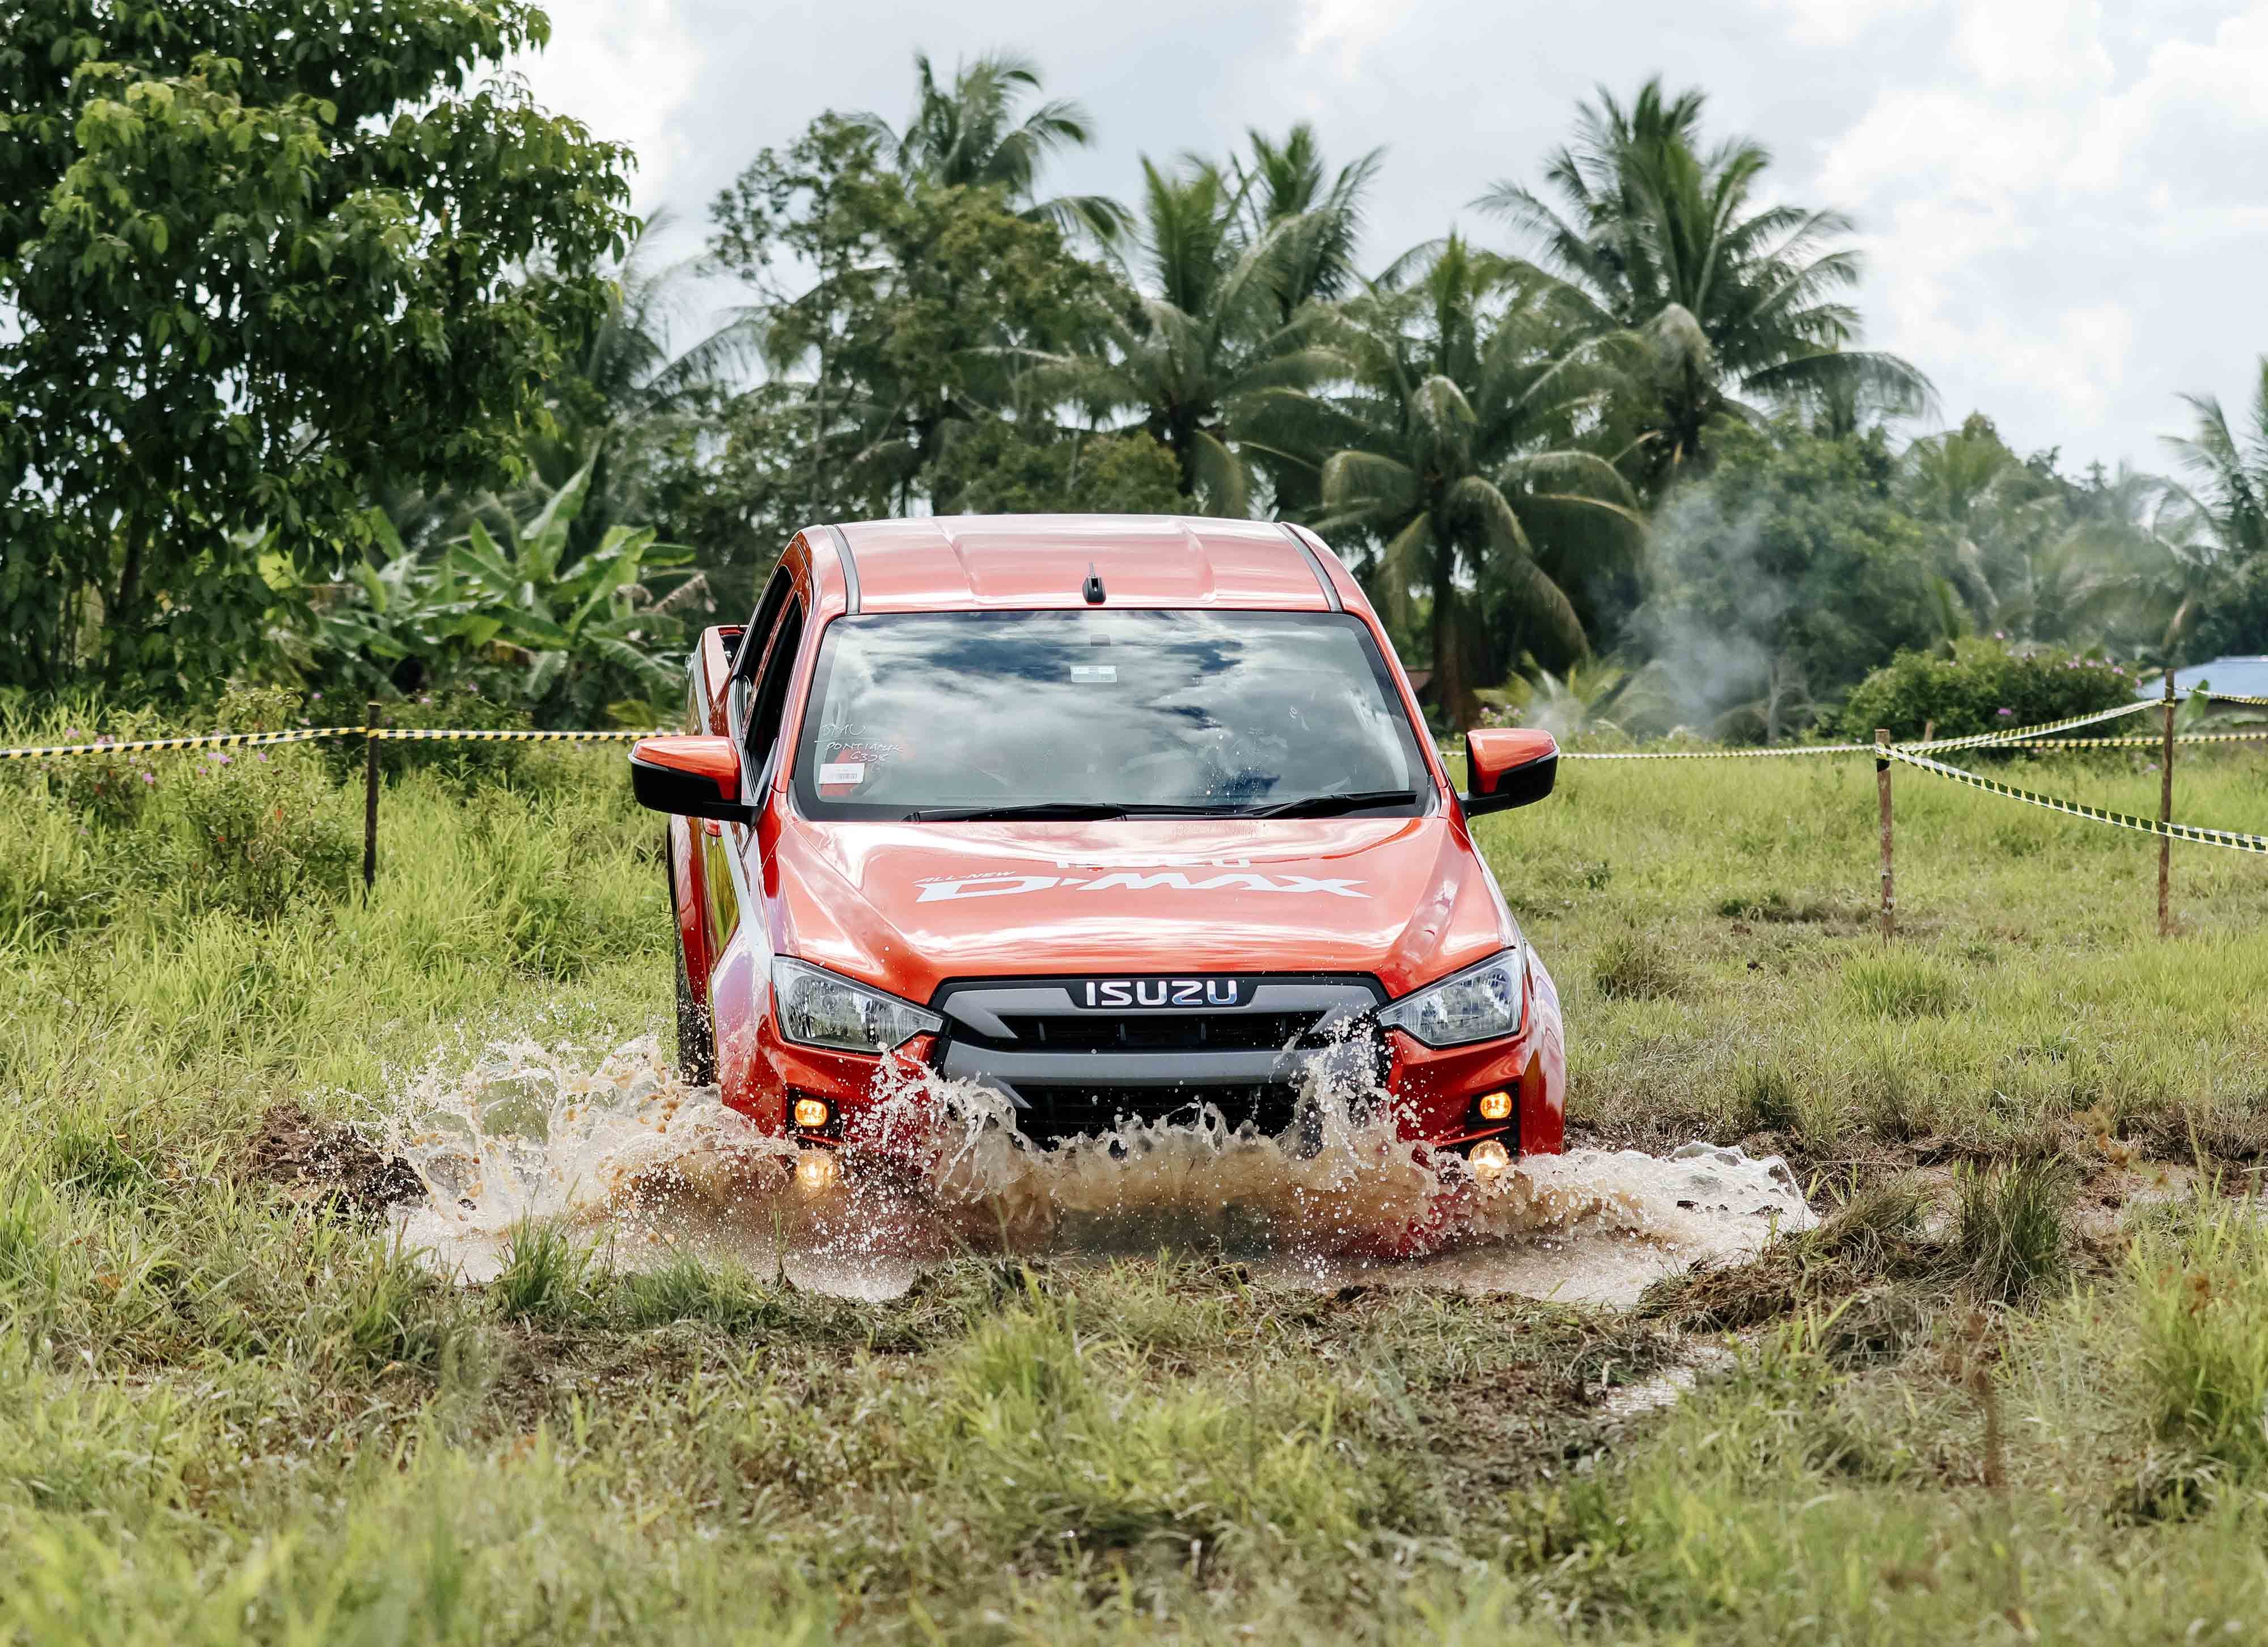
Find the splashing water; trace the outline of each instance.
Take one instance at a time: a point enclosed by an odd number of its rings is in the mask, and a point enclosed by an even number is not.
[[[1014,1131],[1009,1102],[995,1091],[905,1067],[878,1082],[875,1148],[850,1155],[836,1181],[814,1188],[798,1180],[794,1143],[766,1136],[707,1088],[687,1087],[651,1036],[598,1058],[526,1040],[496,1044],[462,1076],[421,1075],[396,1105],[387,1143],[417,1169],[430,1197],[397,1215],[401,1237],[453,1274],[483,1281],[499,1269],[514,1226],[526,1217],[564,1220],[628,1267],[689,1252],[778,1270],[798,1284],[865,1298],[895,1296],[925,1266],[962,1251],[1059,1255],[1204,1249],[1253,1258],[1270,1272],[1320,1284],[1404,1280],[1598,1303],[1630,1303],[1648,1282],[1695,1262],[1746,1257],[1773,1234],[1816,1221],[1784,1162],[1698,1143],[1662,1158],[1592,1150],[1527,1158],[1484,1182],[1458,1158],[1397,1138],[1376,1087],[1327,1058],[1311,1067],[1301,1125],[1280,1140],[1228,1127],[1216,1110],[1166,1121],[1123,1121],[1115,1131],[1039,1150]]]

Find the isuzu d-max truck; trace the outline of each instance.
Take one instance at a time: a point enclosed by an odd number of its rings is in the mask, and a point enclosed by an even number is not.
[[[1467,791],[1455,790],[1385,632],[1352,577],[1319,539],[1296,526],[1190,518],[1036,517],[912,518],[806,528],[790,543],[747,626],[706,630],[690,662],[687,734],[643,739],[630,754],[637,798],[669,816],[666,869],[677,928],[680,1058],[686,1072],[766,1129],[798,1141],[806,1183],[831,1182],[873,1121],[886,1060],[990,1087],[1029,1148],[1214,1111],[1213,1125],[1293,1137],[1314,1058],[1369,1060],[1362,1088],[1410,1141],[1462,1155],[1477,1178],[1563,1145],[1565,1064],[1557,996],[1473,842],[1471,820],[1550,793],[1558,752],[1547,733],[1511,728],[1466,734]]]

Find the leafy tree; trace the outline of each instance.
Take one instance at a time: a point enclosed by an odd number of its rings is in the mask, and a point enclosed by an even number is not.
[[[927,487],[939,513],[988,514],[1042,512],[1171,513],[1181,509],[1180,469],[1170,452],[1141,430],[1114,434],[1034,428],[998,420],[970,426],[946,449]]]
[[[93,6],[78,0],[17,0],[0,40],[0,604],[17,643],[0,656],[0,680],[51,688],[92,662],[111,677],[188,693],[261,645],[275,591],[244,545],[267,543],[285,578],[317,570],[361,533],[372,489],[402,477],[478,486],[515,467],[522,429],[541,418],[544,382],[607,310],[608,289],[594,266],[620,251],[628,225],[623,151],[533,106],[506,81],[467,89],[481,68],[545,40],[549,24],[526,0],[269,0],[183,7]]]
[[[1721,733],[1776,741],[1826,715],[1842,693],[1899,650],[1926,650],[1940,631],[1932,600],[1932,556],[1926,531],[1895,500],[1895,463],[1881,431],[1828,438],[1786,419],[1763,429],[1727,425],[1719,463],[1705,482],[1683,488],[1654,518],[1653,591],[1635,625],[1666,680],[1682,689],[1686,721]]]
[[[1015,54],[990,53],[956,69],[951,85],[941,85],[926,53],[915,54],[917,87],[914,111],[902,132],[872,113],[857,116],[854,122],[875,138],[880,151],[909,177],[944,187],[990,187],[1065,232],[1079,228],[1107,243],[1130,226],[1130,217],[1119,202],[1100,195],[1060,196],[1035,202],[1038,176],[1047,159],[1061,149],[1088,146],[1094,140],[1093,122],[1081,105],[1067,99],[1051,99],[1018,118],[1024,101],[1042,89],[1042,77],[1035,63]]]
[[[858,498],[865,514],[908,508],[923,473],[939,459],[952,427],[1018,407],[1018,362],[1064,347],[1101,325],[1114,289],[1107,270],[1071,255],[1053,224],[1015,214],[993,187],[908,180],[882,165],[876,136],[868,128],[828,114],[784,152],[764,151],[713,205],[716,257],[759,294],[747,317],[777,381],[796,385],[806,406],[812,518],[842,512],[827,505]]]
[[[1835,245],[1853,231],[1841,213],[1757,202],[1770,153],[1749,139],[1732,139],[1703,151],[1699,128],[1705,99],[1697,90],[1668,97],[1659,79],[1649,80],[1627,110],[1602,88],[1597,104],[1580,106],[1577,141],[1550,160],[1544,183],[1559,204],[1515,182],[1498,182],[1481,201],[1532,239],[1543,265],[1561,278],[1568,304],[1593,332],[1638,332],[1651,345],[1638,431],[1645,469],[1658,485],[1707,457],[1711,427],[1727,413],[1756,420],[1760,407],[1806,401],[1850,404],[1861,395],[1894,409],[1918,409],[1930,395],[1926,379],[1896,356],[1850,349],[1859,331],[1857,312],[1837,296],[1856,287],[1863,267],[1856,251]]]
[[[1616,385],[1604,345],[1570,338],[1539,284],[1519,280],[1509,264],[1449,236],[1405,290],[1377,288],[1349,305],[1329,335],[1353,378],[1352,392],[1306,415],[1305,439],[1323,451],[1322,530],[1360,533],[1381,547],[1369,582],[1388,614],[1403,621],[1415,592],[1428,602],[1436,698],[1454,724],[1469,725],[1478,713],[1475,692],[1484,601],[1509,614],[1492,639],[1506,657],[1533,650],[1554,664],[1582,658],[1588,643],[1572,592],[1596,563],[1632,556],[1644,529],[1629,489],[1609,462],[1578,445],[1579,433]],[[1277,408],[1286,427],[1303,419],[1300,407]]]

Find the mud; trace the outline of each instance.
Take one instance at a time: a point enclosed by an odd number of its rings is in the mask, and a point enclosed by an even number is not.
[[[625,1267],[688,1253],[745,1263],[800,1285],[859,1298],[897,1296],[929,1265],[961,1254],[1064,1257],[1194,1250],[1246,1258],[1261,1276],[1314,1286],[1430,1284],[1626,1306],[1653,1281],[1696,1263],[1734,1261],[1815,1218],[1783,1162],[1698,1143],[1664,1156],[1594,1150],[1522,1160],[1493,1180],[1477,1180],[1462,1160],[1398,1140],[1371,1093],[1336,1090],[1327,1071],[1311,1082],[1306,1136],[1277,1140],[1229,1129],[1215,1113],[1191,1125],[1130,1122],[1109,1134],[1040,1151],[1016,1135],[998,1093],[912,1071],[883,1085],[878,1149],[850,1156],[838,1181],[814,1187],[798,1180],[794,1146],[763,1136],[708,1089],[685,1087],[650,1038],[597,1056],[526,1041],[493,1046],[463,1074],[423,1073],[396,1095],[387,1147],[415,1171],[424,1194],[393,1214],[404,1239],[446,1271],[476,1283],[497,1273],[517,1224],[527,1217],[563,1220]]]
[[[374,1219],[401,1203],[423,1201],[428,1186],[407,1158],[377,1150],[347,1124],[314,1120],[297,1104],[284,1103],[269,1109],[246,1152],[244,1173],[250,1180],[276,1186],[297,1202]]]

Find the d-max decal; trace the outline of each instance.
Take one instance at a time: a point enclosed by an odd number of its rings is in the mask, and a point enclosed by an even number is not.
[[[1195,881],[1180,871],[1152,872],[1123,871],[1091,878],[997,873],[923,879],[917,901],[924,902],[1018,894],[1059,888],[1092,892],[1170,890],[1186,892],[1237,892],[1322,895],[1366,899],[1371,894],[1357,889],[1366,885],[1361,880],[1241,871],[1217,874]]]

